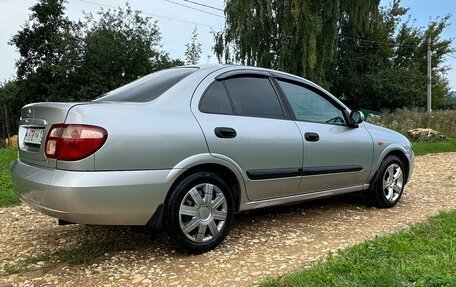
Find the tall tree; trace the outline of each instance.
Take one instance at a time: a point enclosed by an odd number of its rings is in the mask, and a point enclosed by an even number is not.
[[[149,17],[142,16],[140,11],[133,10],[127,2],[126,7],[99,11],[97,18],[90,14],[86,15],[85,21],[79,22],[82,36],[80,55],[81,55],[80,64],[76,69],[75,77],[71,82],[77,87],[77,92],[73,94],[72,100],[90,100],[120,86],[152,72],[174,66],[183,65],[182,61],[175,59],[171,59],[167,53],[161,50],[161,35],[157,22]]]
[[[0,144],[3,138],[10,138],[16,129],[16,125],[14,123],[16,118],[20,116],[15,108],[17,106],[16,102],[18,98],[18,94],[19,92],[17,84],[15,81],[8,81],[0,84],[0,120],[1,124],[0,135]]]
[[[198,31],[196,25],[192,33],[192,37],[191,42],[186,44],[185,59],[186,64],[198,64],[200,60],[202,51],[201,45],[202,44],[198,42]]]
[[[443,64],[443,55],[452,51],[451,46],[451,41],[440,39],[440,34],[448,24],[448,16],[430,23],[427,29],[412,26],[408,21],[403,22],[402,17],[409,11],[400,5],[400,1],[393,1],[391,7],[380,9],[378,13],[370,15],[367,27],[352,26],[349,19],[343,18],[340,22],[336,70],[331,91],[336,95],[343,99],[353,108],[367,108],[377,110],[383,108],[392,109],[396,108],[424,106],[426,95],[426,60],[427,38],[430,33],[434,39],[433,50],[433,101],[436,107],[442,106],[444,97],[448,92],[448,84],[445,79],[444,74],[446,68]]]
[[[90,14],[86,15],[85,21],[80,23],[84,34],[81,52],[81,64],[77,71],[77,77],[73,82],[81,86],[74,100],[89,100],[110,90],[132,81],[155,70],[166,67],[168,62],[171,62],[167,54],[159,50],[161,37],[157,23],[149,17],[143,17],[139,11],[134,11],[127,3],[125,8],[103,10],[99,12],[97,18]]]
[[[17,64],[18,68],[17,72],[18,82],[21,91],[23,104],[40,101],[77,101],[90,100],[110,90],[132,81],[144,75],[160,69],[183,64],[180,60],[172,60],[167,53],[161,50],[161,37],[157,23],[149,17],[143,17],[139,11],[134,11],[127,3],[125,8],[120,8],[112,10],[101,10],[97,18],[89,13],[83,21],[71,22],[65,15],[65,0],[40,0],[31,9],[32,13],[23,28],[12,39],[10,43],[18,48],[21,56]]]
[[[54,100],[62,99],[67,91],[68,75],[74,71],[73,67],[77,54],[77,46],[78,40],[73,31],[73,24],[65,15],[65,0],[39,0],[38,3],[31,7],[31,13],[29,19],[18,33],[12,37],[10,44],[16,46],[20,54],[20,57],[17,63],[17,76],[20,81],[22,92],[25,98],[25,102],[37,101]]]
[[[337,23],[339,19],[340,11],[339,1],[329,0],[289,0],[255,1],[228,0],[226,3],[225,12],[227,18],[225,29],[221,32],[215,34],[215,40],[214,51],[220,61],[229,62],[238,62],[249,65],[255,65],[282,70],[305,77],[327,87],[330,86],[331,70],[336,50],[337,36]],[[352,19],[359,21],[364,20],[363,16],[371,11],[365,7],[371,8],[373,0],[356,1],[357,5],[364,9],[359,9],[361,17]]]
[[[379,1],[372,1],[369,7],[361,7],[355,4],[360,1],[342,1],[340,6],[341,12],[339,16],[337,50],[334,75],[332,79],[332,84],[331,91],[336,95],[344,100],[347,104],[353,108],[363,107],[364,108],[371,107],[370,102],[374,103],[379,102],[372,99],[376,97],[377,89],[376,84],[382,85],[381,81],[377,80],[378,72],[388,65],[389,58],[393,55],[393,42],[390,36],[394,31],[395,23],[406,12],[397,6],[390,10],[382,12],[379,9]]]
[[[247,64],[282,70],[305,77],[329,89],[337,96],[343,99],[353,108],[369,108],[374,109],[424,105],[426,77],[426,39],[430,34],[433,39],[433,100],[438,106],[449,88],[445,77],[446,68],[443,64],[443,55],[452,51],[450,40],[440,39],[441,32],[448,24],[448,16],[432,22],[427,29],[416,28],[407,22],[403,23],[402,18],[408,11],[400,5],[400,0],[394,0],[389,8],[380,7],[380,0],[278,0],[266,1],[244,0],[227,0],[225,10],[227,20],[224,30],[214,34],[215,43],[213,49],[220,62]]]

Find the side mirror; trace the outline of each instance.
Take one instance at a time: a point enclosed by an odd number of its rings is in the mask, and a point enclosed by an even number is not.
[[[363,122],[364,120],[364,114],[360,111],[354,110],[356,111],[351,111],[349,118],[350,120],[350,124],[353,125],[357,125]]]

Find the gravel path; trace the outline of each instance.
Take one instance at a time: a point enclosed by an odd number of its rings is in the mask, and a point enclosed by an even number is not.
[[[456,153],[447,153],[417,157],[413,179],[407,186],[400,204],[394,209],[378,209],[367,206],[360,196],[353,195],[290,206],[256,211],[237,215],[235,227],[222,245],[214,251],[198,256],[187,256],[177,252],[162,242],[159,236],[142,228],[112,227],[92,227],[75,225],[58,226],[54,219],[44,216],[23,205],[0,209],[0,286],[165,286],[244,286],[254,284],[270,276],[275,276],[308,266],[314,261],[325,257],[328,251],[334,251],[382,234],[390,233],[425,219],[441,211],[456,208]],[[45,261],[32,264],[17,274],[7,274],[4,269],[7,264],[16,265],[27,257],[53,253],[59,250],[69,250],[89,242],[108,242],[113,248],[86,265],[75,265],[60,263],[47,267]]]

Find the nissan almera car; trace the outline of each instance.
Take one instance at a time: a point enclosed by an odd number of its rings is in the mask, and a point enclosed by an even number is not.
[[[167,69],[148,75],[108,93],[92,102],[80,103],[33,103],[22,108],[19,129],[19,156],[12,169],[16,192],[24,203],[43,213],[58,218],[61,222],[94,225],[145,225],[163,228],[166,238],[186,253],[200,253],[214,248],[224,240],[233,225],[234,214],[241,211],[286,204],[364,190],[378,207],[392,207],[397,204],[413,170],[414,156],[410,142],[399,133],[364,122],[362,112],[351,110],[335,97],[314,83],[291,74],[255,67],[220,65],[203,65]]]

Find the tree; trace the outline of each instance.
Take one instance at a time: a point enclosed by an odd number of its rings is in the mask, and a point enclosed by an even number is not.
[[[65,15],[65,0],[40,0],[31,9],[31,14],[23,29],[14,36],[9,43],[17,47],[21,55],[17,64],[18,68],[17,75],[23,103],[42,101],[80,101],[91,100],[104,93],[152,72],[161,69],[184,64],[179,60],[171,59],[167,53],[161,50],[161,37],[157,22],[148,17],[143,17],[140,11],[134,11],[127,3],[125,8],[120,8],[112,10],[100,10],[98,20],[89,13],[83,21],[72,22]]]
[[[82,33],[80,48],[80,64],[76,69],[75,77],[70,82],[76,86],[77,92],[73,94],[71,100],[78,101],[91,100],[109,91],[155,71],[175,66],[183,65],[183,62],[177,59],[171,59],[167,53],[161,50],[161,34],[156,21],[149,17],[142,16],[140,11],[134,10],[127,3],[125,7],[112,10],[101,10],[98,14],[99,18],[95,19],[91,14],[86,15],[85,20],[78,23]]]
[[[19,118],[21,116],[16,112],[21,110],[17,108],[17,101],[19,93],[18,84],[14,81],[8,81],[0,84],[0,122],[2,122],[2,126],[0,132],[0,144],[3,138],[10,138],[16,129],[15,121],[13,119]]]
[[[214,51],[220,61],[229,63],[238,62],[242,64],[253,65],[282,70],[305,77],[328,87],[329,83],[331,65],[334,61],[337,30],[337,22],[339,14],[339,1],[329,0],[288,0],[256,1],[226,0],[225,14],[227,18],[225,29],[221,32],[215,34],[215,40]],[[361,7],[372,1],[358,1]]]
[[[202,52],[201,43],[198,42],[198,33],[196,25],[192,33],[192,37],[191,42],[186,44],[185,59],[186,64],[192,64],[190,65],[198,64],[201,57]]]
[[[159,69],[172,65],[172,62],[167,54],[159,50],[161,37],[157,22],[148,17],[141,16],[140,11],[135,11],[126,3],[126,7],[113,10],[100,11],[98,21],[90,14],[86,16],[85,22],[80,23],[84,33],[81,52],[81,65],[77,70],[78,82],[81,87],[75,96],[75,100],[88,100]]]
[[[447,25],[448,17],[432,22],[426,30],[413,26],[407,21],[403,22],[400,18],[407,14],[408,9],[402,7],[399,1],[394,1],[388,9],[380,9],[378,13],[372,15],[368,21],[369,25],[364,27],[353,29],[347,19],[340,22],[336,71],[331,90],[334,94],[343,99],[352,108],[366,108],[376,110],[383,108],[393,109],[407,106],[411,107],[424,106],[426,99],[426,64],[427,37],[430,33],[434,39],[433,72],[433,102],[437,107],[443,104],[443,99],[448,93],[448,84],[444,76],[447,67],[442,66],[443,56],[451,51],[451,40],[440,40],[440,34]]]
[[[426,89],[426,42],[429,34],[433,40],[433,101],[438,107],[449,90],[445,74],[447,67],[443,66],[443,56],[452,51],[451,40],[440,40],[440,34],[448,24],[449,16],[431,22],[427,29],[413,27],[408,21],[402,21],[408,10],[401,5],[399,0],[394,0],[389,8],[380,8],[380,0],[317,0],[287,0],[255,1],[227,0],[225,10],[227,19],[225,29],[214,34],[214,51],[220,62],[254,65],[281,70],[305,77],[321,85],[346,102],[351,108],[367,108],[374,109],[424,105]]]
[[[73,32],[73,24],[65,15],[64,0],[39,0],[38,3],[31,7],[32,12],[28,20],[20,31],[14,35],[9,43],[16,46],[20,54],[20,58],[16,64],[17,68],[17,75],[25,102],[52,100],[58,100],[63,99],[68,89],[67,85],[69,75],[74,72],[74,63],[77,58],[77,46],[78,40]]]
[[[394,49],[394,42],[392,36],[397,22],[406,11],[397,5],[388,10],[380,11],[378,7],[379,3],[373,3],[370,9],[371,13],[365,14],[362,20],[356,19],[360,13],[359,8],[354,5],[354,1],[347,1],[342,3],[341,8],[343,12],[340,16],[336,60],[335,65],[336,71],[332,80],[331,91],[346,102],[351,108],[364,108],[379,109],[383,103],[382,94],[379,95],[379,90],[389,85],[384,81],[390,81],[389,77],[393,74],[392,80],[398,76],[390,70],[384,70],[390,65],[389,59],[393,57]],[[388,99],[394,99],[390,94]]]

